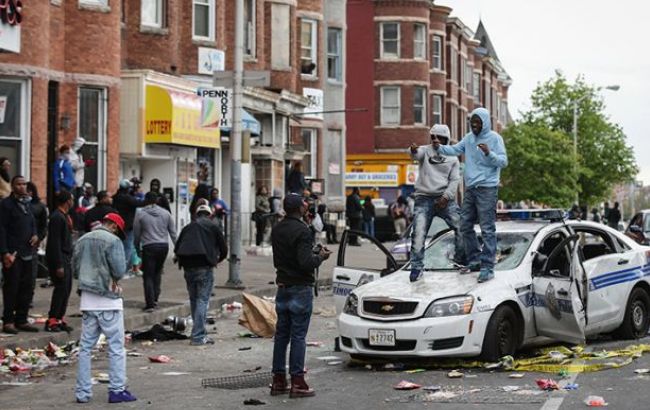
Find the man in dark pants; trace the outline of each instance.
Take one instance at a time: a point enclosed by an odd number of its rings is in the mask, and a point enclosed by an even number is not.
[[[276,283],[278,287],[276,298],[276,307],[277,319],[273,356],[273,382],[271,388],[271,395],[290,393],[290,398],[308,397],[316,395],[314,390],[309,388],[304,379],[304,367],[306,348],[306,337],[312,311],[315,276],[314,271],[330,256],[330,251],[321,247],[318,253],[314,253],[314,238],[309,228],[303,219],[308,207],[301,196],[296,194],[288,194],[284,201],[284,209],[287,215],[272,231],[272,241],[274,265],[276,269]],[[286,370],[286,352],[290,341],[291,349],[289,361],[289,370],[291,377],[291,389],[287,389]]]
[[[151,313],[157,305],[161,290],[161,276],[169,248],[168,235],[172,240],[173,244],[176,240],[176,230],[171,214],[166,210],[158,205],[158,195],[152,191],[145,195],[145,207],[139,209],[135,216],[133,226],[135,248],[142,258],[145,305],[144,310]]]
[[[358,187],[354,187],[351,194],[346,198],[346,214],[349,220],[351,230],[361,231],[362,227],[362,216],[363,208],[360,201],[360,191]],[[350,235],[349,243],[347,244],[354,246],[360,246],[357,235]]]
[[[29,307],[32,297],[33,281],[32,266],[34,255],[34,249],[38,243],[38,239],[35,220],[31,211],[30,202],[27,192],[26,181],[22,176],[16,176],[11,180],[12,194],[0,202],[0,255],[2,259],[4,281],[3,286],[3,333],[17,334],[18,330],[29,332],[38,332],[37,328],[27,323]]]
[[[214,344],[214,340],[207,336],[206,325],[206,317],[214,280],[213,268],[227,257],[228,251],[221,229],[216,222],[211,219],[212,211],[209,205],[203,204],[197,207],[195,218],[192,222],[183,228],[177,241],[174,252],[181,268],[183,269],[190,300],[191,314],[193,321],[190,344],[196,346],[208,344]]]
[[[72,285],[72,274],[71,261],[73,248],[71,235],[73,224],[69,212],[74,203],[74,198],[70,192],[63,190],[56,195],[55,202],[56,208],[50,216],[48,228],[48,239],[46,249],[46,259],[51,280],[54,286],[48,319],[45,325],[45,330],[51,332],[65,331],[69,332],[73,330],[64,320]]]
[[[31,181],[27,183],[27,193],[31,200],[30,204],[32,213],[36,223],[38,242],[37,246],[33,249],[33,255],[32,272],[34,281],[33,285],[35,285],[38,274],[39,267],[38,258],[38,248],[45,238],[48,230],[48,210],[46,205],[42,202],[35,184]],[[32,308],[34,293],[35,286],[34,286],[32,292],[32,301],[29,308]]]

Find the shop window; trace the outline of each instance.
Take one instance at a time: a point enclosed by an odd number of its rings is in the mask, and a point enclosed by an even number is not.
[[[380,27],[381,43],[381,58],[400,58],[400,52],[399,48],[400,42],[400,27],[399,23],[382,23]]]
[[[162,28],[166,27],[166,0],[141,0],[141,25],[156,28]]]
[[[98,88],[89,88],[81,87],[79,91],[78,128],[78,135],[86,140],[81,150],[84,160],[93,160],[93,165],[86,167],[84,174],[84,182],[89,182],[98,190],[103,189],[105,185],[105,158],[106,144],[105,140],[106,120],[106,104],[105,90]]]
[[[427,32],[425,24],[415,24],[413,28],[414,32],[413,34],[414,48],[414,59],[426,59],[426,44]]]
[[[433,124],[442,124],[443,122],[442,109],[442,96],[440,95],[433,95],[432,102],[432,120]]]
[[[317,40],[318,36],[318,28],[317,21],[308,19],[301,19],[301,45],[300,43],[301,50],[300,58],[301,64],[301,74],[317,76],[318,54]]]
[[[7,157],[11,163],[10,176],[21,174],[27,176],[27,152],[28,144],[26,140],[28,134],[26,131],[27,114],[26,105],[25,82],[18,80],[10,80],[2,79],[0,82],[0,157]]]
[[[244,0],[244,19],[245,23],[244,42],[244,50],[245,54],[251,57],[256,57],[256,0]]]
[[[414,87],[413,102],[413,106],[414,124],[426,124],[426,94],[427,90],[426,87]]]
[[[433,68],[437,70],[442,70],[444,65],[443,66],[442,45],[443,43],[442,36],[435,35],[433,36],[432,51],[432,60]]]
[[[338,28],[328,28],[327,46],[328,64],[328,79],[340,82],[342,81],[342,30]]]
[[[201,40],[214,41],[215,39],[215,0],[193,0],[193,38]]]
[[[381,87],[381,111],[380,120],[382,125],[399,125],[401,120],[400,115],[401,106],[400,103],[400,87]]]
[[[301,129],[301,136],[303,147],[305,154],[303,158],[303,171],[306,178],[316,178],[317,174],[316,166],[317,150],[317,142],[316,137],[317,133],[316,129],[306,128]]]

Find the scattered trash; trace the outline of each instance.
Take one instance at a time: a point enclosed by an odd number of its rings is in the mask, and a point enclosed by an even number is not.
[[[551,379],[537,379],[536,382],[540,389],[543,390],[548,391],[555,390],[559,390],[559,386],[556,381],[555,381]]]
[[[463,373],[457,370],[451,370],[447,375],[448,378],[461,378],[465,375]]]
[[[156,355],[158,356],[153,356],[149,357],[150,362],[155,363],[169,363],[171,360],[171,358],[165,355]]]
[[[565,390],[578,390],[579,386],[579,384],[575,383],[569,383],[562,388]]]
[[[258,367],[243,370],[244,373],[253,373],[258,371],[262,369],[262,366],[256,366]]]
[[[478,375],[474,374],[465,374],[464,377],[467,378],[478,378]]]
[[[143,356],[143,354],[138,352],[133,351],[129,351],[128,353],[127,351],[127,356],[132,357],[139,357]]]
[[[548,356],[551,360],[556,361],[561,361],[567,358],[568,356],[565,354],[561,352],[557,351],[550,351],[549,353],[548,351]]]
[[[523,390],[518,390],[511,393],[518,395],[531,395],[531,396],[535,395],[539,395],[544,393],[543,391],[526,389],[521,389]]]
[[[502,386],[501,389],[502,390],[505,392],[512,392],[516,391],[520,389],[520,386]]]
[[[523,373],[512,373],[507,377],[515,379],[523,378],[526,375]]]
[[[455,398],[457,395],[456,393],[445,391],[436,391],[438,392],[430,393],[426,394],[422,399],[422,401],[427,402],[432,401],[443,400],[447,400]]]
[[[237,350],[242,351],[247,351],[252,349],[252,347],[248,346],[244,347],[241,347]]]
[[[132,333],[132,339],[134,340],[155,341],[160,342],[172,340],[187,340],[188,336],[185,335],[178,332],[165,329],[162,325],[158,324],[154,324],[149,330],[141,332],[136,332],[138,331]]]
[[[400,370],[404,368],[404,365],[400,363],[387,363],[389,364],[385,364],[383,368],[385,370]]]
[[[588,396],[584,401],[585,404],[589,407],[603,407],[608,406],[608,402],[605,402],[604,398],[600,396]]]
[[[558,372],[558,377],[562,378],[560,379],[568,378],[570,374],[569,373],[566,369],[563,369]]]
[[[261,401],[257,399],[247,399],[243,401],[244,405],[265,405],[266,403]]]
[[[320,315],[320,316],[325,318],[334,317],[336,316],[336,308],[334,307],[321,307],[323,308],[318,308],[314,310],[313,314],[316,315]]]
[[[405,371],[405,373],[412,374],[420,373],[425,372],[426,372],[426,369],[418,368],[417,369],[413,369]]]
[[[15,381],[9,382],[3,381],[5,382],[0,383],[0,385],[11,386],[27,386],[32,384],[34,383],[28,382],[19,382]]]
[[[233,302],[231,303],[224,303],[221,307],[221,309],[222,313],[227,314],[237,313],[241,312],[243,306],[241,303],[237,302]]]
[[[151,346],[155,343],[152,341],[145,341],[140,344],[143,346]]]
[[[322,357],[317,357],[317,360],[326,361],[338,360],[341,358],[337,356],[320,356]]]
[[[317,341],[308,341],[306,344],[306,346],[311,347],[321,347],[323,346],[323,342]]]
[[[212,316],[208,316],[207,318],[206,316],[206,323],[209,325],[215,325],[216,323],[216,318]]]
[[[244,301],[243,306],[237,302],[233,302],[234,308],[238,305],[241,312],[239,320],[239,324],[259,336],[269,338],[274,337],[277,319],[277,315],[275,309],[275,305],[272,303],[256,296],[246,293],[242,293],[242,297]],[[230,308],[226,307],[227,312]],[[238,311],[234,310],[233,314]]]
[[[646,374],[650,373],[650,369],[643,368],[641,369],[637,369],[633,371],[637,374]]]
[[[191,328],[193,323],[191,317],[187,317],[169,316],[163,321],[163,325],[169,326],[173,332],[182,333]],[[160,340],[163,341],[165,340]]]
[[[275,296],[262,296],[263,300],[273,303],[275,303],[275,298],[276,300]]]
[[[162,373],[162,375],[167,376],[175,376],[188,375],[191,373],[185,372],[177,372],[171,371],[173,372],[166,372]]]
[[[424,386],[422,389],[426,391],[433,391],[433,392],[441,390],[441,386],[437,385],[432,385],[430,386]]]
[[[147,370],[151,368],[148,366],[142,366],[144,367],[139,367],[139,370]]]
[[[336,361],[331,361],[327,362],[327,365],[332,366],[339,365],[343,363],[343,361],[341,360],[334,360]]]
[[[109,381],[109,375],[106,373],[97,373],[94,375],[94,379],[99,383],[108,383]]]
[[[422,387],[421,385],[409,381],[403,380],[397,384],[392,387],[396,390],[413,390]]]

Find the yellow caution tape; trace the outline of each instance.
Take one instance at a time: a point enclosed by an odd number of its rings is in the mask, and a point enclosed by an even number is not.
[[[452,368],[472,368],[499,369],[507,371],[521,371],[551,373],[577,373],[592,372],[623,367],[629,365],[635,359],[650,351],[650,344],[640,344],[617,350],[588,352],[584,352],[584,346],[576,346],[572,348],[561,346],[543,348],[538,350],[539,356],[529,358],[515,359],[511,356],[505,356],[499,363],[491,363],[473,360],[451,359],[429,359],[418,361],[417,368],[435,369],[440,368],[447,369]],[[385,363],[385,361],[352,359],[352,364],[378,364]]]

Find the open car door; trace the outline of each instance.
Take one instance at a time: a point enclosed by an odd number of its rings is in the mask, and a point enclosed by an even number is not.
[[[361,285],[371,282],[397,270],[398,266],[395,260],[387,249],[378,241],[374,238],[368,236],[362,232],[346,230],[342,235],[337,258],[337,264],[333,271],[332,285],[335,304],[338,314],[342,311],[346,299],[350,292]],[[354,236],[368,240],[371,243],[362,245],[373,248],[373,253],[368,256],[365,253],[354,258],[354,252],[359,248],[349,245]]]
[[[580,259],[579,248],[575,242],[577,237],[573,235],[562,240],[550,254],[542,270],[538,272],[533,272],[532,284],[534,295],[534,302],[533,306],[536,328],[539,335],[550,337],[560,341],[579,344],[585,342],[586,312],[588,290],[586,276]]]

